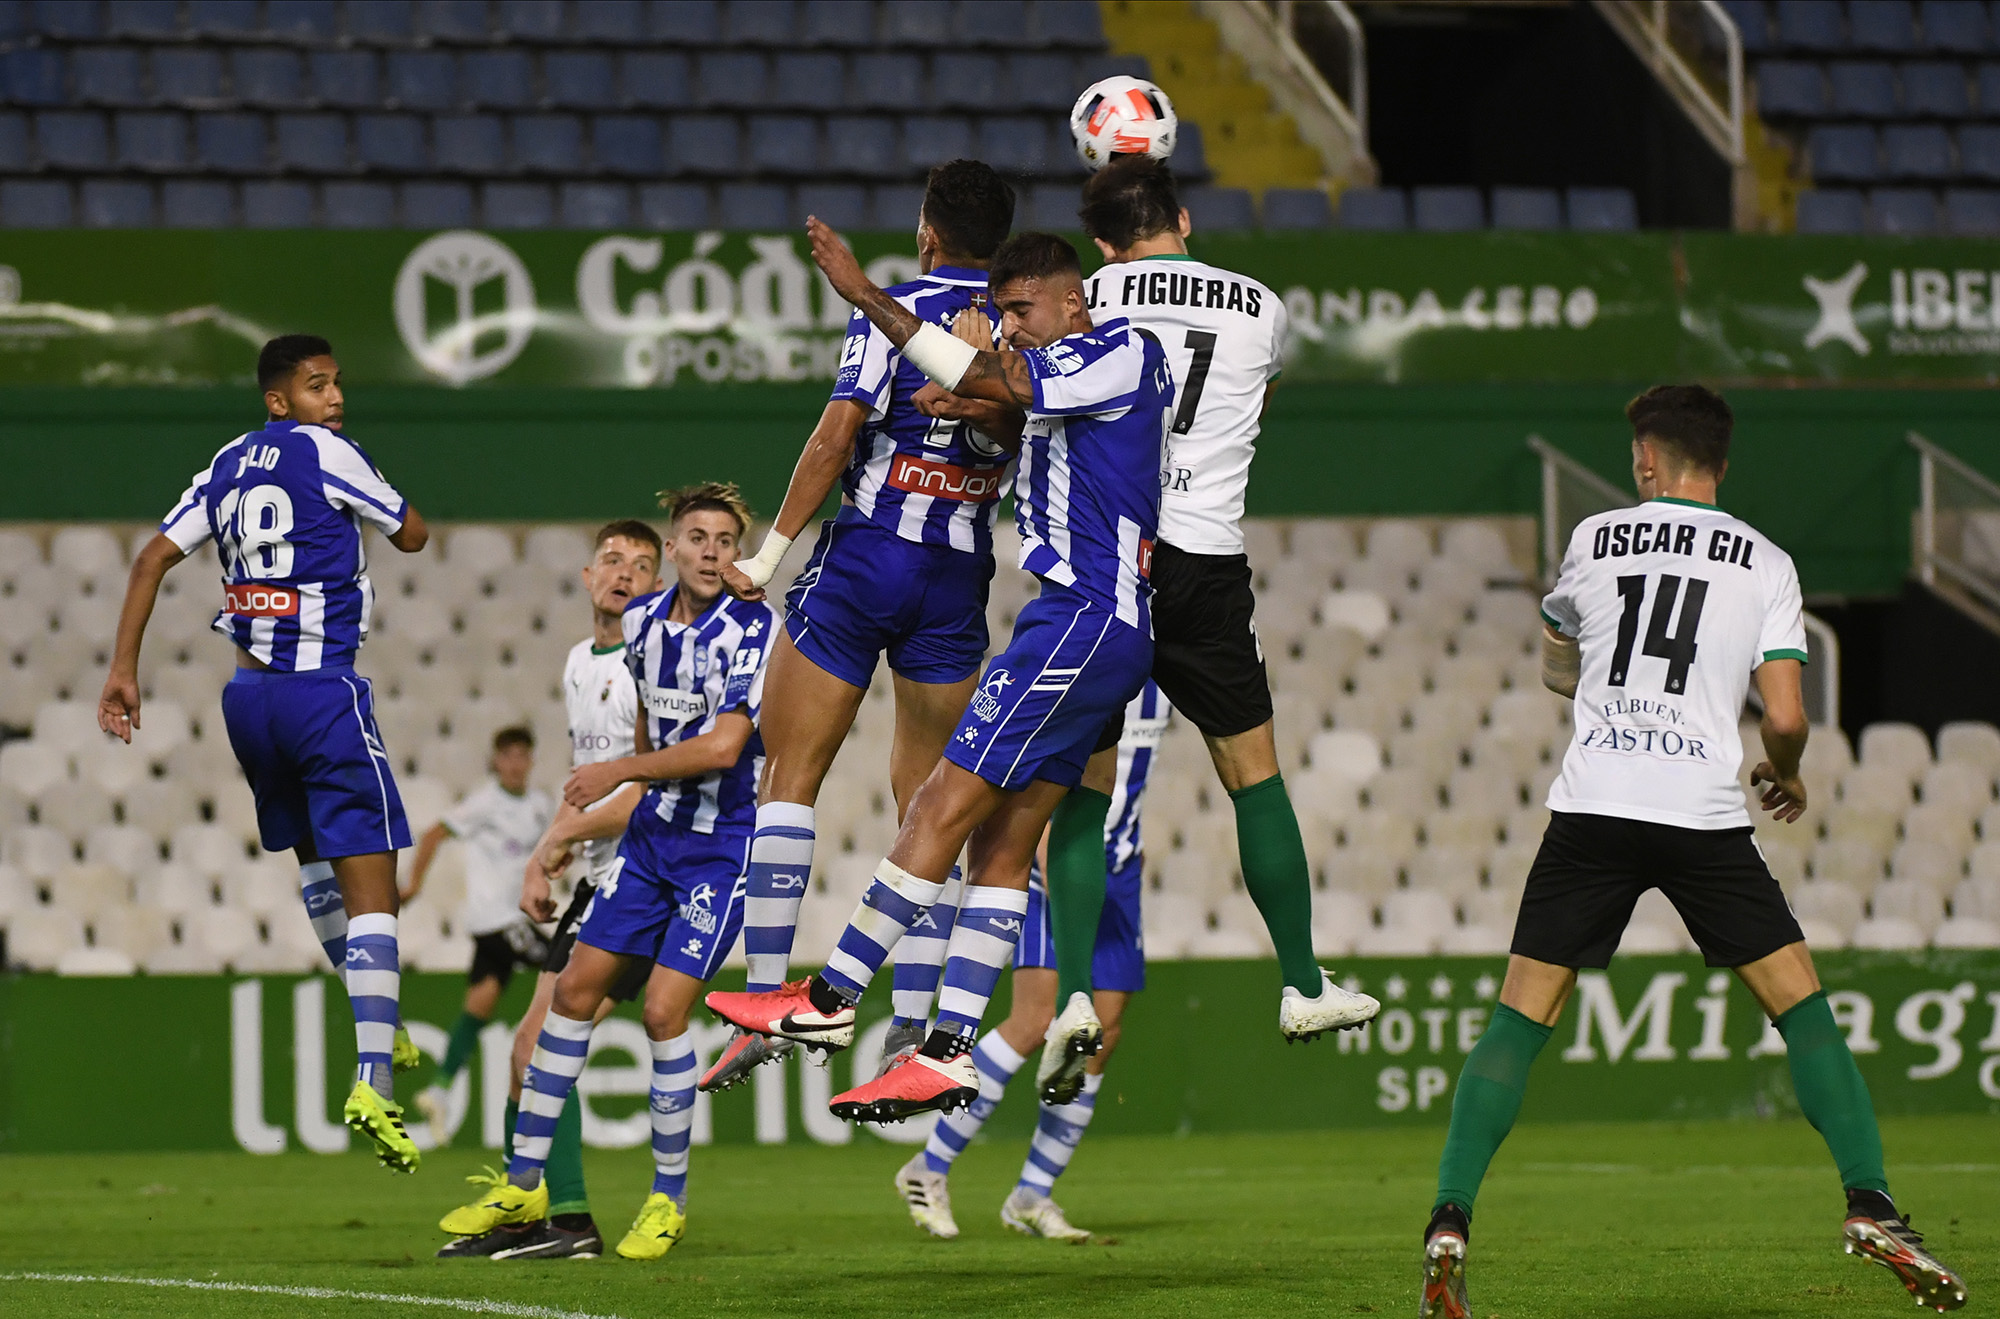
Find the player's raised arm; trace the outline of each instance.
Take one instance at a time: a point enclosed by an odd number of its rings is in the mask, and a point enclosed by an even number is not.
[[[118,623],[113,657],[99,703],[98,720],[101,729],[130,743],[132,730],[140,726],[140,693],[136,669],[144,632],[156,604],[159,588],[167,572],[185,557],[185,552],[168,535],[156,533],[134,558]]]
[[[739,598],[751,601],[764,599],[765,589],[789,548],[825,502],[853,454],[856,436],[869,416],[868,408],[854,400],[838,398],[829,401],[797,461],[782,505],[756,556],[727,565],[721,571],[724,588]]]

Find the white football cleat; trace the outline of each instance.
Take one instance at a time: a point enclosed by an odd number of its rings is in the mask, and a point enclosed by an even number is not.
[[[1307,1041],[1329,1031],[1355,1028],[1373,1019],[1380,1010],[1380,1003],[1372,996],[1338,987],[1328,972],[1321,968],[1320,994],[1310,999],[1294,987],[1286,986],[1281,999],[1280,1028],[1287,1041]]]
[[[1103,1029],[1088,993],[1075,992],[1047,1029],[1044,1048],[1037,1071],[1037,1093],[1042,1102],[1053,1105],[1067,1104],[1075,1099],[1082,1089],[1086,1061],[1102,1048]]]
[[[425,1121],[433,1143],[433,1148],[443,1148],[449,1145],[451,1135],[448,1125],[448,1114],[449,1102],[447,1092],[436,1086],[430,1086],[418,1092],[413,1099],[413,1106]]]
[[[1003,1204],[1000,1216],[1004,1225],[1023,1234],[1074,1244],[1090,1241],[1091,1232],[1071,1225],[1060,1207],[1052,1198],[1017,1186]]]
[[[930,1170],[924,1153],[920,1151],[897,1172],[895,1179],[896,1190],[905,1203],[914,1224],[936,1238],[955,1239],[960,1233],[951,1212],[948,1178]]]

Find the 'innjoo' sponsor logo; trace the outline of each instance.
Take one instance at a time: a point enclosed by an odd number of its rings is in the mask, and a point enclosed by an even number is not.
[[[224,585],[225,611],[236,615],[250,617],[295,617],[299,611],[298,594],[290,589],[248,585]]]
[[[981,503],[997,498],[1003,491],[1004,469],[971,469],[906,455],[898,455],[893,462],[887,481],[888,486],[906,491],[960,502]]]

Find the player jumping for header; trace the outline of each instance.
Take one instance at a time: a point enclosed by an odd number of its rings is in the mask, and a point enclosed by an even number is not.
[[[342,1115],[349,1126],[370,1139],[385,1167],[412,1173],[421,1161],[392,1093],[400,1050],[396,851],[411,844],[409,829],[374,715],[372,685],[352,668],[369,626],[373,593],[366,576],[362,527],[372,525],[405,554],[420,551],[429,539],[424,520],[341,429],[345,418],[339,365],[324,338],[286,334],[263,345],[256,368],[269,421],[218,450],[134,561],[118,625],[115,652],[97,710],[100,728],[127,741],[142,721],[138,663],[143,635],[166,571],[213,538],[221,560],[224,604],[211,627],[236,645],[237,670],[220,701],[230,742],[253,791],[263,848],[297,853],[306,913],[349,993],[356,1023],[357,1073]]]
[[[1806,645],[1798,579],[1791,558],[1754,528],[1716,507],[1734,422],[1725,401],[1700,386],[1661,386],[1629,405],[1634,481],[1645,504],[1589,517],[1575,528],[1555,586],[1544,602],[1543,682],[1574,703],[1574,736],[1546,803],[1553,815],[1524,890],[1499,1006],[1460,1074],[1424,1248],[1420,1319],[1462,1319],[1469,1314],[1464,1273],[1469,1224],[1479,1184],[1518,1113],[1531,1064],[1550,1036],[1583,967],[1605,968],[1642,893],[1657,886],[1674,904],[1710,966],[1732,968],[1780,1032],[1800,1108],[1832,1152],[1846,1196],[1845,1246],[1892,1269],[1919,1303],[1943,1311],[1964,1305],[1964,1283],[1928,1252],[1889,1197],[1880,1135],[1865,1081],[1830,1010],[1797,921],[1757,847],[1737,777],[1741,756],[1736,724],[1753,677],[1762,699],[1764,760],[1750,774],[1773,818],[1794,824],[1808,806],[1799,766],[1809,731],[1800,688]]]

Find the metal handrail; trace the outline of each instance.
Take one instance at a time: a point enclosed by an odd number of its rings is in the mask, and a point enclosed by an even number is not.
[[[1321,0],[1347,35],[1349,55],[1349,75],[1348,94],[1349,106],[1356,123],[1360,140],[1365,145],[1368,140],[1368,98],[1364,33],[1359,20],[1345,0]]]
[[[1919,579],[1928,587],[1935,587],[1939,572],[1991,608],[2000,611],[2000,588],[1952,558],[1938,553],[1936,471],[1941,467],[2000,507],[2000,484],[1913,430],[1906,433],[1906,441],[1919,455],[1919,500],[1916,556]]]
[[[1348,59],[1348,98],[1345,102],[1326,81],[1318,66],[1297,43],[1297,0],[1276,0],[1271,9],[1274,25],[1274,35],[1288,62],[1303,76],[1330,115],[1350,127],[1356,143],[1365,153],[1368,141],[1368,104],[1364,31],[1358,19],[1344,0],[1318,0],[1344,33]]]
[[[1698,112],[1693,117],[1697,127],[1736,168],[1746,163],[1744,112],[1744,66],[1741,33],[1717,0],[1700,0],[1695,4],[1668,4],[1666,0],[1595,0],[1600,12],[1622,36],[1652,62],[1655,72],[1686,94]],[[1669,39],[1668,14],[1697,13],[1721,36],[1725,54],[1725,104],[1720,103]]]

